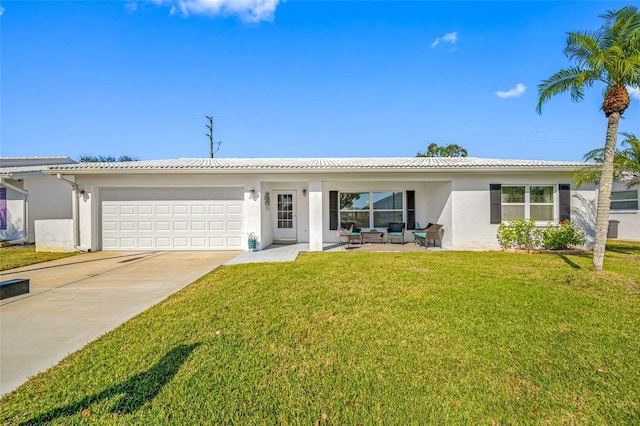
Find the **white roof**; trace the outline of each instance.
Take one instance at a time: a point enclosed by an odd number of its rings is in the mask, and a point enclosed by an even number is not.
[[[316,172],[385,171],[464,171],[537,170],[571,171],[586,165],[586,163],[580,162],[529,160],[494,159],[470,157],[387,157],[385,158],[212,158],[188,158],[163,160],[97,163],[92,162],[51,166],[50,172],[101,174],[107,172],[122,173],[164,171],[168,170],[190,172],[263,172],[267,171],[280,172]]]
[[[35,175],[39,175],[42,176],[42,172],[53,165],[70,164],[75,164],[74,160],[68,157],[0,157],[0,177],[18,179]]]

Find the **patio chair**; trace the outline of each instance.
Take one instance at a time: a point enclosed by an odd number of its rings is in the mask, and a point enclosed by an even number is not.
[[[404,237],[405,223],[390,223],[387,232],[387,238],[389,243],[392,243],[394,239],[399,239],[402,245],[404,242]]]
[[[427,248],[430,242],[432,240],[435,248],[436,245],[436,241],[440,241],[440,247],[442,247],[442,237],[444,232],[443,225],[439,224],[433,224],[429,223],[427,227],[423,229],[417,229],[413,232],[415,237],[414,242]]]
[[[433,241],[434,247],[436,246],[436,241],[440,241],[440,247],[442,247],[442,239],[444,232],[444,228],[443,230],[444,225],[438,224],[434,224],[430,227],[426,229],[426,241],[425,248],[427,247],[430,241]]]
[[[342,222],[341,224],[341,228],[345,230],[348,230],[350,237],[348,243],[351,243],[352,241],[356,241],[360,244],[362,244],[362,239],[361,228],[358,228],[354,222]]]
[[[426,246],[426,231],[433,225],[432,223],[428,223],[428,224],[425,228],[421,228],[419,224],[417,224],[417,228],[413,231],[412,231],[414,235],[414,239],[413,241],[415,244],[422,245]]]

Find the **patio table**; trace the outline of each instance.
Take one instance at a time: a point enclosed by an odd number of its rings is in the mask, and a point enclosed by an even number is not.
[[[376,241],[380,243],[384,243],[384,238],[385,234],[384,232],[376,231],[370,232],[372,231],[368,231],[366,232],[362,232],[361,234],[362,238],[362,242],[364,243],[370,240]]]

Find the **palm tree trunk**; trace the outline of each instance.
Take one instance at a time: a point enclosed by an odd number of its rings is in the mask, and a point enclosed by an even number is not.
[[[601,271],[603,268],[603,264],[609,220],[611,192],[613,180],[613,164],[615,149],[617,142],[618,127],[620,116],[619,112],[613,112],[608,117],[608,123],[600,183],[597,206],[595,237],[593,255],[593,267],[595,271]]]

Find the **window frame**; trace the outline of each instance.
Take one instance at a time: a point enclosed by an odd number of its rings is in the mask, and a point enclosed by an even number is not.
[[[524,210],[524,215],[523,219],[527,220],[531,218],[531,206],[552,206],[552,218],[539,220],[535,219],[536,225],[544,225],[550,222],[555,223],[559,223],[559,193],[557,184],[539,184],[501,184],[500,192],[501,196],[500,200],[501,218],[501,222],[505,222],[509,220],[504,218],[502,211],[503,205],[523,206]],[[531,202],[531,187],[552,187],[552,202],[548,203],[536,202]],[[502,198],[504,188],[509,188],[512,187],[524,187],[524,202],[505,203]]]
[[[406,222],[407,209],[406,190],[346,190],[344,191],[338,191],[338,221],[341,227],[343,221],[342,218],[342,213],[367,213],[368,217],[368,225],[361,227],[370,229],[385,228],[387,226],[375,226],[375,213],[386,212],[401,212],[401,222]],[[341,199],[343,194],[368,194],[368,204],[366,209],[346,209],[342,207],[342,201]],[[397,193],[401,194],[400,200],[401,204],[401,208],[390,209],[386,209],[375,208],[374,194],[378,194],[381,193],[389,193],[393,198]],[[355,220],[344,220],[347,222],[351,222]]]
[[[640,194],[638,189],[624,189],[626,190],[611,191],[610,210],[612,211],[636,211],[640,209]],[[613,200],[613,193],[624,193],[626,192],[635,192],[635,198],[619,200]],[[637,207],[625,208],[615,208],[613,203],[628,202],[635,202]]]

